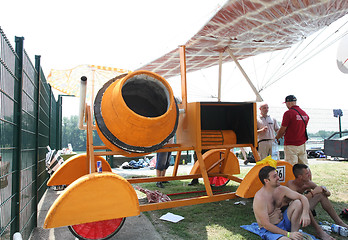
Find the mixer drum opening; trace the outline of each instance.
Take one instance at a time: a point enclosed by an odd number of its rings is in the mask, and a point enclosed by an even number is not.
[[[158,117],[166,113],[170,104],[169,93],[163,83],[145,74],[140,74],[142,75],[137,75],[126,81],[122,88],[122,96],[126,104],[131,110],[140,115],[146,117]]]
[[[133,153],[147,153],[155,151],[163,147],[174,135],[177,128],[179,111],[171,87],[164,78],[154,73],[147,71],[137,71],[125,76],[115,78],[110,80],[100,89],[96,97],[94,106],[97,129],[99,136],[106,146],[112,150],[117,151],[121,149]]]

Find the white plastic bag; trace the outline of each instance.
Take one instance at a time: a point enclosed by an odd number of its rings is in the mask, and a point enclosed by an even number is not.
[[[60,165],[62,165],[64,161],[62,157],[60,155],[56,150],[50,150],[52,149],[48,146],[47,145],[48,152],[46,155],[46,169],[50,175],[57,170]]]

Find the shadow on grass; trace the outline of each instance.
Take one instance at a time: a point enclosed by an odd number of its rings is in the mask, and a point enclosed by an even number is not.
[[[256,221],[253,213],[252,204],[253,199],[247,199],[237,198],[224,201],[174,208],[152,211],[146,214],[157,230],[165,240],[170,239],[198,239],[202,240],[209,239],[260,239],[259,236],[243,229],[240,225],[248,225]],[[195,186],[186,186],[190,181],[174,181],[166,185],[165,189],[159,189],[155,187],[155,183],[143,183],[139,185],[150,190],[159,190],[166,194],[181,192],[201,191],[206,189],[202,183]],[[160,217],[169,212],[185,217],[185,219],[177,223],[173,223],[165,221],[159,220]],[[317,217],[317,221],[324,221],[333,222],[328,214],[319,205],[316,207]],[[228,183],[227,186],[219,188],[212,188],[223,191],[235,192],[239,184],[233,183]],[[346,206],[346,202],[336,202],[332,201],[333,206],[338,214]],[[302,230],[315,236],[314,227],[308,226]],[[348,239],[335,234],[330,234],[338,240]],[[188,194],[179,198],[196,196],[197,194]],[[235,202],[245,201],[245,205],[237,204],[236,206]],[[177,199],[178,196],[171,196],[172,199]]]
[[[254,215],[252,209],[252,199],[245,199],[238,198],[230,200],[182,207],[151,211],[146,214],[164,239],[198,239],[202,240],[207,239],[259,239],[258,236],[241,228],[240,225],[250,224],[255,221]],[[174,181],[170,183],[163,189],[159,189],[155,187],[155,183],[143,183],[139,185],[150,190],[159,190],[166,194],[181,192],[203,191],[205,189],[203,184],[192,186],[188,186],[189,180],[184,181]],[[173,223],[165,221],[159,220],[160,217],[169,212],[185,217],[185,219],[177,223]],[[214,188],[212,190],[232,192],[236,191],[237,187],[234,183],[229,183],[225,186],[220,188]],[[183,196],[170,196],[172,200],[179,198],[185,198],[198,196],[198,194],[186,194]],[[236,205],[234,203],[243,200],[247,205]]]

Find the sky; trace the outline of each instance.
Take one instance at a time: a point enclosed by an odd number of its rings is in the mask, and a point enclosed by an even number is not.
[[[24,36],[24,48],[34,62],[34,55],[41,55],[41,65],[47,77],[51,69],[69,69],[82,64],[92,64],[133,70],[159,57],[184,43],[199,30],[225,1],[221,0],[179,0],[173,1],[149,0],[145,1],[139,0],[116,1],[106,0],[93,1],[89,0],[60,1],[48,0],[13,0],[1,2],[0,26],[14,46],[14,36]],[[303,108],[348,109],[347,93],[348,85],[348,75],[339,71],[336,62],[337,51],[340,40],[330,45],[322,45],[309,50],[305,55],[311,57],[297,68],[261,92],[262,99],[272,106],[282,106],[285,96],[293,94],[297,97],[299,106]],[[188,101],[215,99],[217,94],[217,86],[218,68],[213,68],[188,75]],[[255,96],[233,63],[223,65],[223,101],[244,101],[255,100]],[[279,64],[270,64],[258,72],[252,69],[259,61],[262,65],[270,59],[270,55],[241,61],[240,63],[256,86],[260,88],[267,78],[265,68],[269,72],[276,71]],[[69,102],[69,107],[62,110],[66,115],[75,114],[78,100],[69,99],[64,101]],[[167,79],[173,88],[175,95],[180,95],[179,78]],[[315,56],[310,53],[325,49]],[[348,29],[347,25],[345,30],[341,30],[340,34]],[[330,29],[332,33],[338,27]],[[348,17],[341,21],[348,22]],[[328,38],[330,34],[326,34],[324,38]]]

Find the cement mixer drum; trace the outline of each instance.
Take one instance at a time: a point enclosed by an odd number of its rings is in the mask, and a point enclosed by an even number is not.
[[[95,99],[94,110],[98,134],[106,146],[112,150],[117,151],[121,149],[128,152],[135,153],[146,153],[155,151],[163,147],[174,135],[176,131],[178,123],[178,107],[171,88],[167,81],[157,74],[147,71],[136,71],[130,74],[119,76],[108,81],[99,91]]]

